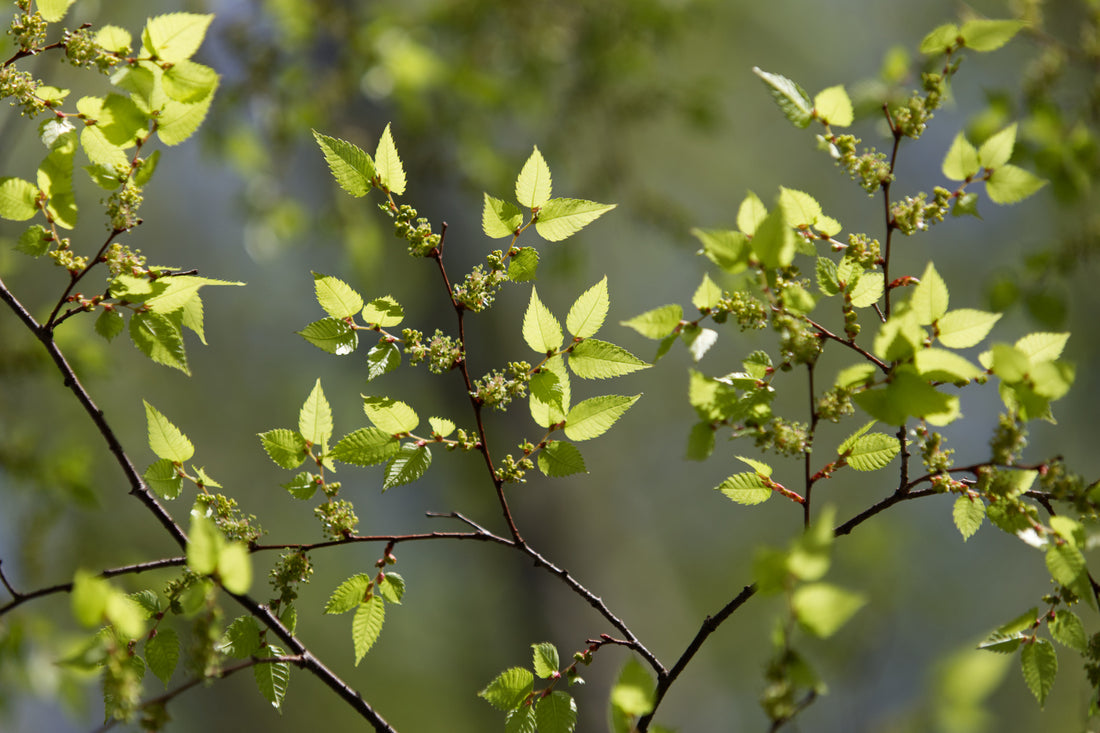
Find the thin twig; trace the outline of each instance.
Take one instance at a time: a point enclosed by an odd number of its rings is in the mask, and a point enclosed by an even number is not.
[[[54,594],[72,592],[73,582],[63,583],[25,593],[17,592],[11,585],[0,569],[0,579],[13,598],[10,602],[0,607],[0,617],[20,605],[34,599]],[[103,570],[99,573],[99,577],[107,578],[130,574],[140,573],[163,568],[181,566],[186,564],[186,557],[174,557]]]

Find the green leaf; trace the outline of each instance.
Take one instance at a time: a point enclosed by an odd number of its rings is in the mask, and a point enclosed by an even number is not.
[[[981,219],[977,206],[979,199],[978,193],[968,192],[957,197],[952,207],[951,212],[952,216],[957,217],[968,215]]]
[[[711,280],[708,274],[704,273],[703,281],[694,293],[692,302],[700,311],[712,309],[720,302],[723,294],[721,288]]]
[[[1065,608],[1058,610],[1055,616],[1048,624],[1052,637],[1061,644],[1077,651],[1084,655],[1088,653],[1088,637],[1080,618],[1071,610]]]
[[[771,476],[773,470],[771,466],[760,461],[753,459],[740,456],[736,456],[736,458],[754,469],[757,473],[766,478]]]
[[[550,171],[542,155],[536,145],[531,155],[524,165],[516,181],[515,188],[516,197],[520,206],[530,209],[535,209],[544,205],[550,198],[552,190],[552,181]]]
[[[760,504],[770,498],[773,490],[757,472],[735,474],[726,479],[716,488],[729,498],[738,503],[748,505]]]
[[[825,583],[811,583],[798,587],[792,595],[791,604],[796,618],[803,627],[820,638],[828,638],[841,628],[846,622],[866,604],[866,598],[859,594]]]
[[[1031,362],[1027,354],[1015,347],[1004,344],[994,344],[991,349],[992,357],[992,371],[1005,382],[1011,383],[1023,380],[1026,376],[1031,366]]]
[[[385,397],[363,395],[365,413],[375,426],[394,436],[408,433],[416,429],[419,423],[419,418],[415,411],[405,403]]]
[[[589,379],[605,379],[630,373],[651,366],[619,346],[597,339],[589,338],[576,345],[569,354],[568,366],[578,377]]]
[[[611,690],[610,699],[611,706],[628,716],[641,717],[652,711],[655,703],[655,694],[654,685],[648,673],[642,664],[632,657],[625,664]]]
[[[382,580],[377,587],[377,592],[386,600],[396,604],[400,605],[407,586],[402,576],[395,572],[388,572],[383,575]]]
[[[502,238],[515,236],[517,231],[522,227],[523,219],[521,210],[513,204],[490,196],[485,192],[482,220],[482,227],[485,234],[491,238]]]
[[[695,362],[699,362],[717,341],[718,335],[713,329],[700,327],[692,324],[689,324],[682,329],[680,335],[686,344]]]
[[[830,505],[825,507],[806,531],[794,542],[786,563],[791,573],[802,581],[815,581],[824,576],[830,565],[830,553],[834,537],[836,509]]]
[[[559,671],[560,663],[558,652],[555,646],[549,642],[543,642],[536,644],[532,644],[533,665],[533,669],[536,676],[543,679],[547,679]]]
[[[514,282],[525,282],[536,278],[539,256],[537,250],[532,247],[521,247],[508,263],[508,278]]]
[[[420,478],[431,464],[432,454],[427,446],[418,446],[412,443],[403,444],[387,468],[382,491],[398,486],[410,483]]]
[[[942,171],[945,177],[951,180],[967,180],[978,174],[981,168],[978,152],[966,138],[964,132],[960,131],[956,136],[946,155],[942,165]]]
[[[575,338],[588,338],[595,335],[603,325],[609,306],[609,296],[607,288],[607,280],[606,275],[602,280],[584,292],[572,305],[566,318],[566,328]]]
[[[76,0],[39,0],[36,4],[43,20],[52,23],[61,21],[66,14],[68,9]]]
[[[377,146],[374,162],[377,174],[383,187],[390,192],[397,195],[404,194],[406,186],[406,176],[391,133],[391,125],[387,124]]]
[[[271,459],[282,468],[289,469],[297,468],[306,459],[307,451],[305,438],[299,433],[286,429],[275,429],[259,434],[261,444]]]
[[[314,475],[307,472],[301,472],[294,477],[291,481],[282,485],[291,495],[300,500],[308,500],[314,495],[319,485]]]
[[[930,325],[934,323],[946,313],[949,301],[949,296],[946,284],[935,268],[933,263],[929,262],[909,300],[910,309],[916,316],[918,325]]]
[[[215,70],[207,66],[190,61],[182,61],[175,64],[164,72],[162,79],[163,86],[165,93],[170,99],[187,104],[194,104],[202,101],[214,93],[219,83],[219,76]]]
[[[893,379],[886,387],[867,390],[855,394],[853,400],[869,415],[888,425],[903,425],[907,417],[922,417],[936,425],[950,423],[958,414],[959,397],[941,393],[925,381],[910,368],[900,367],[895,372]]]
[[[793,260],[796,250],[796,240],[794,232],[787,224],[787,216],[784,206],[779,202],[759,226],[751,242],[752,249],[764,267],[771,269],[787,267]]]
[[[369,382],[397,368],[401,362],[401,354],[396,344],[385,340],[383,340],[369,350],[367,359],[368,367],[367,381]]]
[[[429,423],[433,433],[441,437],[445,437],[455,430],[456,426],[451,420],[437,417],[429,417]]]
[[[577,709],[574,699],[567,693],[556,690],[541,698],[535,703],[535,713],[537,728],[540,733],[573,733],[576,725]]]
[[[683,315],[681,306],[674,304],[669,304],[646,312],[625,321],[621,321],[620,325],[630,327],[646,338],[655,339],[661,339],[672,333],[680,323]]]
[[[1069,332],[1035,332],[1020,338],[1015,344],[1015,348],[1027,355],[1032,363],[1055,360],[1060,357],[1070,336]]]
[[[129,31],[121,27],[110,25],[105,25],[97,30],[94,36],[94,41],[96,45],[100,46],[109,51],[128,54],[132,49],[132,38]],[[56,2],[59,0],[51,0]]]
[[[920,327],[919,318],[910,308],[902,312],[895,312],[880,327],[874,339],[873,349],[876,355],[887,361],[901,361],[912,357],[918,349],[922,347],[926,332]]]
[[[744,233],[730,230],[705,230],[694,228],[690,231],[703,245],[702,253],[709,259],[723,269],[733,275],[746,269],[748,265],[748,257],[751,251],[751,246],[748,238]]]
[[[224,547],[219,554],[217,566],[217,574],[224,588],[231,593],[242,595],[248,592],[251,585],[252,573],[250,555],[246,546],[240,542],[231,542]]]
[[[198,128],[206,117],[214,97],[213,91],[199,102],[190,104],[170,100],[166,101],[157,120],[157,135],[163,144],[171,146],[178,144],[189,138]]]
[[[753,191],[749,191],[740,204],[737,217],[737,227],[744,235],[753,236],[757,228],[767,215],[767,210],[760,198]]]
[[[496,709],[507,712],[519,708],[533,689],[534,676],[530,670],[518,667],[513,667],[503,672],[491,681],[485,688],[478,692],[478,696],[484,699]]]
[[[163,458],[150,465],[142,477],[147,484],[157,495],[169,500],[177,498],[183,490],[183,480],[176,467],[171,460]]]
[[[32,257],[40,257],[48,252],[53,238],[47,239],[47,230],[42,225],[32,225],[20,236],[15,248],[19,251]],[[115,311],[101,311],[100,318],[107,312],[119,316],[121,325],[121,316]],[[122,330],[120,325],[114,335]],[[97,333],[100,331],[97,324]]]
[[[36,202],[38,194],[38,188],[27,180],[11,177],[6,178],[0,178],[0,217],[9,220],[22,221],[32,218],[37,210]]]
[[[261,693],[276,710],[280,710],[288,686],[290,673],[290,666],[288,662],[275,662],[273,663],[258,664],[253,667],[254,678]],[[283,650],[275,645],[267,645],[260,656],[268,658],[279,657],[284,654]]]
[[[1084,557],[1079,549],[1067,543],[1058,544],[1054,543],[1048,548],[1045,557],[1046,565],[1051,576],[1054,580],[1064,586],[1073,588],[1086,571],[1087,567]]]
[[[215,524],[204,516],[192,514],[186,552],[188,569],[199,575],[211,575],[217,570],[219,556],[225,544],[224,539]]]
[[[374,595],[358,606],[352,624],[352,631],[356,666],[379,638],[385,616],[384,602],[381,597]]]
[[[821,207],[817,200],[805,192],[780,186],[779,203],[782,207],[786,222],[789,227],[800,228],[807,228],[814,225],[822,215]]]
[[[924,379],[961,384],[977,378],[985,372],[963,357],[953,352],[933,347],[919,350],[915,355],[914,364],[917,370]]]
[[[953,519],[964,540],[968,540],[980,527],[985,516],[985,505],[981,500],[967,495],[961,495],[956,499],[953,509]]]
[[[243,282],[233,282],[195,276],[182,275],[167,277],[162,277],[153,284],[155,294],[145,300],[145,304],[151,309],[164,315],[168,315],[186,307],[196,296],[199,289],[207,285],[244,286]]]
[[[369,427],[359,429],[345,436],[334,446],[329,454],[333,459],[353,465],[364,466],[376,465],[385,462],[395,455],[399,449],[401,442],[390,433],[377,427]]]
[[[812,117],[812,103],[805,91],[798,84],[783,76],[764,71],[754,66],[753,71],[768,87],[777,104],[786,117],[797,127],[804,128],[809,125]]]
[[[865,308],[872,306],[880,300],[885,290],[883,272],[867,271],[861,275],[856,283],[851,289],[851,300],[854,307]]]
[[[364,302],[362,296],[340,279],[315,272],[312,272],[317,300],[320,305],[332,318],[341,319],[349,318],[359,313],[364,306]]]
[[[505,733],[536,733],[537,723],[535,713],[535,709],[533,705],[524,705],[507,712],[505,718]]]
[[[337,318],[326,318],[311,323],[297,333],[310,343],[328,353],[339,355],[346,355],[354,352],[358,344],[358,336],[355,330],[344,320]]]
[[[535,423],[545,428],[564,421],[566,412],[570,409],[571,393],[571,385],[564,359],[560,354],[545,361],[539,372],[533,375],[528,385],[530,392],[530,409]]]
[[[922,39],[919,49],[924,54],[942,54],[955,47],[958,42],[960,35],[959,28],[954,24],[949,23],[937,27]]]
[[[258,621],[253,616],[242,616],[235,619],[226,630],[220,645],[218,649],[229,656],[240,659],[244,659],[255,655],[261,648],[260,627]]]
[[[876,421],[872,420],[850,435],[841,443],[837,450],[838,457],[851,450],[857,440],[867,433]],[[841,380],[839,376],[836,384],[841,385]]]
[[[544,239],[551,242],[561,241],[571,236],[607,212],[615,208],[615,204],[609,205],[580,199],[556,198],[545,202],[540,209],[535,220],[536,231]]]
[[[823,257],[818,257],[815,266],[816,278],[819,290],[826,296],[835,296],[842,290],[838,280],[838,270],[836,264],[830,259]]]
[[[333,425],[331,408],[322,390],[320,379],[318,379],[302,407],[299,416],[299,433],[308,441],[316,445],[325,445],[333,433]]]
[[[189,59],[200,47],[214,15],[210,14],[204,15],[180,12],[162,15],[149,19],[143,33],[143,41],[147,51],[155,55],[158,60],[173,64]]]
[[[1022,672],[1026,683],[1042,708],[1053,683],[1058,670],[1057,655],[1052,645],[1044,639],[1036,638],[1023,646],[1020,657]]]
[[[148,431],[148,439],[150,447],[159,458],[166,459],[175,463],[181,463],[190,459],[194,453],[194,448],[192,444],[184,434],[149,403],[143,400],[146,414]]]
[[[399,325],[404,319],[404,308],[391,296],[387,295],[372,300],[363,307],[362,312],[363,320],[370,324],[374,324],[382,328],[390,328]]]
[[[324,610],[324,614],[341,614],[356,609],[364,602],[367,591],[371,584],[372,578],[368,573],[360,573],[349,578],[342,582],[333,592],[326,603]]]
[[[543,354],[550,354],[561,348],[563,341],[563,335],[560,323],[538,297],[536,288],[532,288],[532,293],[528,308],[525,314],[522,329],[523,336],[527,344],[536,352]]]
[[[79,623],[86,627],[98,626],[102,624],[108,600],[113,590],[106,580],[87,571],[81,569],[76,571],[71,594],[71,607],[74,615]]]
[[[966,348],[974,346],[981,342],[988,334],[1003,314],[987,312],[973,309],[957,309],[946,313],[936,322],[937,338],[944,346],[951,348]]]
[[[900,451],[900,445],[896,437],[890,436],[883,433],[871,433],[855,438],[847,448],[850,452],[847,457],[847,464],[857,471],[873,471],[886,467]]]
[[[1044,186],[1047,182],[1028,171],[1013,165],[1006,164],[992,172],[986,182],[986,190],[990,200],[998,204],[1013,204],[1031,196]]]
[[[145,660],[155,676],[163,682],[166,688],[178,662],[180,651],[178,635],[172,627],[162,627],[157,630],[155,636],[145,642],[144,653]]]
[[[371,189],[376,173],[375,166],[369,155],[357,146],[347,141],[327,136],[313,130],[313,134],[324,155],[333,176],[342,189],[355,197],[362,197]]]
[[[1012,20],[973,19],[964,23],[959,31],[966,47],[979,52],[986,52],[995,50],[1006,44],[1010,40],[1022,29],[1027,25],[1024,21]]]
[[[605,432],[640,398],[641,394],[632,396],[608,395],[585,400],[571,408],[565,418],[566,424],[564,430],[566,436],[575,442],[595,438]]]
[[[548,441],[537,457],[538,467],[543,474],[549,477],[560,477],[580,473],[588,473],[583,458],[579,450],[571,444],[563,441]]]
[[[831,126],[844,127],[851,125],[854,120],[854,115],[851,101],[843,86],[838,85],[826,89],[818,93],[814,99],[814,110],[817,116]]]
[[[175,368],[190,376],[190,372],[180,329],[173,320],[161,314],[150,311],[134,313],[130,320],[129,331],[132,341],[139,350],[156,363]]]
[[[1009,162],[1015,145],[1017,129],[1017,124],[1013,123],[990,137],[983,143],[978,152],[978,159],[981,165],[988,169],[998,169]]]

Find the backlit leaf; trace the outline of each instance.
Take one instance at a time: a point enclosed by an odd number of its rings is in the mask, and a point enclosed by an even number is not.
[[[788,218],[784,207],[781,203],[776,205],[758,227],[751,243],[752,250],[763,265],[769,269],[786,267],[792,263],[796,250],[796,236],[787,223]]]
[[[571,236],[607,212],[615,208],[615,204],[608,205],[580,199],[556,198],[543,203],[535,222],[535,228],[539,235],[549,242],[561,241]]]
[[[513,204],[490,196],[486,193],[484,197],[484,203],[482,219],[482,227],[485,234],[491,238],[501,238],[514,236],[523,223],[522,211]]]
[[[0,179],[0,217],[9,220],[20,221],[29,219],[34,216],[37,210],[36,203],[38,189],[34,184],[22,179],[9,177]]]
[[[406,176],[392,136],[390,124],[387,124],[378,143],[374,160],[376,172],[383,187],[394,194],[399,195],[405,193],[406,183]]]
[[[404,308],[392,297],[387,295],[372,300],[363,307],[362,317],[367,323],[374,324],[382,328],[389,328],[399,325],[404,319]]]
[[[944,159],[942,166],[942,171],[945,177],[951,180],[964,180],[974,176],[982,169],[977,150],[966,138],[964,132],[960,131],[956,136]]]
[[[347,322],[338,318],[325,318],[311,323],[297,333],[310,343],[326,352],[337,355],[346,355],[354,352],[358,344],[358,334]]]
[[[721,300],[723,292],[720,287],[712,281],[708,274],[704,273],[703,281],[694,293],[692,301],[693,305],[701,310],[706,310],[713,309]]]
[[[333,422],[331,408],[322,390],[320,379],[317,379],[313,389],[300,410],[299,419],[299,433],[308,441],[316,445],[326,444],[333,431]]]
[[[261,444],[271,459],[278,465],[286,469],[295,469],[305,460],[307,452],[305,439],[299,433],[286,429],[275,429],[259,434]]]
[[[581,441],[594,438],[604,433],[639,399],[641,395],[628,396],[608,395],[584,400],[571,408],[566,416],[565,435],[572,440]]]
[[[587,472],[582,455],[578,449],[570,443],[562,441],[548,441],[544,448],[539,452],[537,459],[537,466],[543,474],[549,477],[558,477]]]
[[[174,64],[190,58],[198,49],[214,16],[210,14],[204,15],[180,12],[162,15],[149,19],[143,32],[143,40],[148,46],[146,50],[152,53],[161,61]]]
[[[356,611],[352,625],[352,631],[356,666],[379,638],[385,616],[384,601],[378,596],[373,596],[368,600],[361,604]]]
[[[726,271],[735,274],[746,269],[748,265],[748,258],[751,248],[748,237],[744,233],[730,230],[706,230],[694,228],[690,231],[703,245],[702,253],[713,262]]]
[[[963,38],[966,47],[980,52],[986,52],[998,49],[1014,37],[1019,31],[1025,27],[1026,23],[1016,20],[972,19],[963,24],[958,34]]]
[[[803,585],[796,589],[791,599],[791,603],[796,617],[801,625],[818,637],[825,638],[831,636],[843,626],[849,619],[865,605],[867,599],[861,595],[830,584],[820,582]]]
[[[533,288],[528,308],[525,314],[522,329],[523,336],[526,342],[536,353],[548,354],[556,351],[562,346],[563,340],[562,328],[559,322],[537,296],[537,289]]]
[[[1002,315],[973,309],[956,309],[946,313],[937,321],[937,339],[945,346],[952,348],[966,348],[977,345],[985,338]]]
[[[345,436],[333,447],[329,455],[336,460],[353,465],[364,466],[374,465],[385,462],[396,454],[400,446],[400,442],[391,433],[376,427],[369,427],[359,429]]]
[[[577,711],[576,703],[569,694],[559,690],[555,690],[548,695],[539,699],[535,704],[535,714],[538,731],[548,733],[573,733],[576,725]]]
[[[798,84],[783,76],[764,71],[754,66],[753,71],[768,87],[777,104],[786,117],[797,127],[804,128],[808,126],[811,120],[812,110],[812,103],[805,91]]]
[[[961,495],[956,499],[953,509],[953,520],[965,541],[979,529],[985,516],[985,506],[982,500],[965,495]]]
[[[1009,162],[1015,145],[1017,129],[1017,125],[1014,123],[991,136],[982,144],[978,152],[978,159],[981,165],[988,169],[997,169]]]
[[[369,155],[356,145],[347,141],[327,136],[313,130],[313,134],[319,145],[337,183],[348,193],[356,197],[363,197],[372,187],[372,180],[376,174],[375,166]]]
[[[183,340],[178,325],[166,316],[152,311],[134,313],[130,320],[129,331],[132,341],[138,349],[154,362],[177,369],[190,376]]]
[[[1080,619],[1074,612],[1067,608],[1059,608],[1053,620],[1048,623],[1048,627],[1054,639],[1060,643],[1079,652],[1084,655],[1088,653],[1088,636]]]
[[[533,669],[536,676],[543,679],[548,679],[559,670],[560,662],[558,652],[555,646],[549,642],[544,642],[532,645],[533,665]]]
[[[324,608],[324,614],[341,614],[358,608],[360,604],[364,602],[367,590],[371,583],[372,576],[366,573],[359,573],[343,581],[331,594]]]
[[[847,449],[850,453],[847,458],[847,463],[854,469],[860,471],[873,471],[886,467],[900,451],[899,441],[894,437],[881,433],[870,433],[856,438]]]
[[[503,672],[491,681],[485,688],[478,692],[478,696],[484,699],[497,709],[503,711],[510,711],[519,707],[532,691],[534,679],[532,672],[524,668],[514,667]]]
[[[737,227],[744,235],[753,236],[757,228],[767,215],[767,210],[760,198],[750,190],[740,204],[737,217]]]
[[[575,346],[569,354],[568,366],[579,377],[589,379],[604,379],[630,373],[651,366],[619,346],[597,339],[589,338]]]
[[[1058,668],[1057,655],[1052,645],[1044,639],[1036,638],[1029,643],[1025,644],[1020,654],[1021,668],[1026,683],[1042,708],[1052,687]]]
[[[949,297],[946,284],[935,268],[933,263],[929,262],[918,283],[910,296],[909,303],[911,310],[916,314],[918,325],[930,325],[935,322],[947,312]]]
[[[254,678],[261,693],[276,710],[281,710],[281,705],[287,690],[290,674],[290,664],[286,662],[271,662],[273,663],[256,664],[253,668]],[[281,657],[284,653],[281,648],[275,645],[267,645],[259,656],[266,658]]]
[[[607,276],[584,292],[572,305],[566,319],[566,327],[571,334],[578,338],[588,338],[595,335],[603,325],[609,306],[609,296],[607,288]]]
[[[764,478],[755,472],[735,474],[726,479],[716,488],[729,498],[738,503],[748,505],[760,504],[770,498],[773,490],[765,483]]]
[[[348,318],[358,314],[364,305],[362,296],[343,281],[337,278],[313,272],[314,283],[316,298],[321,306],[332,318],[341,319]]]
[[[842,127],[851,125],[854,120],[854,115],[851,101],[843,86],[838,85],[826,89],[818,93],[814,99],[814,109],[818,117],[822,119],[831,126]]]
[[[152,672],[167,686],[178,662],[180,651],[178,634],[172,627],[161,626],[153,637],[145,642],[145,659]]]
[[[398,435],[414,431],[419,423],[419,418],[414,410],[405,403],[382,396],[372,396],[364,395],[364,412],[375,426],[391,435]]]
[[[534,209],[540,207],[550,199],[552,188],[552,181],[550,171],[542,155],[536,146],[533,150],[532,154],[525,163],[516,181],[515,190],[517,200],[520,205],[529,209]]]
[[[1007,163],[993,171],[986,183],[986,190],[990,200],[998,204],[1013,204],[1031,196],[1043,187],[1047,182],[1024,169]]]
[[[392,460],[387,469],[383,485],[383,491],[413,482],[421,477],[431,464],[432,456],[430,450],[426,445],[418,446],[412,443],[403,444]]]

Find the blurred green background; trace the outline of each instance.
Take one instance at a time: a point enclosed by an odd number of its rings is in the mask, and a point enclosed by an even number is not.
[[[249,285],[206,295],[208,347],[189,343],[193,378],[153,365],[122,341],[103,348],[91,334],[91,319],[71,319],[59,334],[137,464],[149,464],[142,397],[192,437],[200,464],[267,529],[266,543],[320,540],[312,510],[278,487],[289,478],[264,456],[255,433],[290,425],[318,376],[333,406],[338,436],[364,425],[359,393],[382,393],[466,423],[460,379],[405,369],[366,386],[364,353],[331,358],[293,333],[319,316],[309,270],[340,276],[370,298],[390,294],[406,307],[408,325],[427,332],[454,322],[429,266],[409,260],[372,200],[354,200],[336,189],[308,130],[346,138],[370,150],[389,121],[410,177],[407,200],[434,223],[448,221],[447,256],[453,279],[500,245],[480,233],[482,191],[504,198],[534,144],[553,170],[555,194],[621,204],[619,208],[564,244],[540,244],[539,296],[557,314],[606,273],[613,307],[602,336],[650,359],[655,347],[617,322],[665,302],[687,304],[704,271],[721,275],[698,255],[690,227],[730,227],[747,189],[770,201],[780,184],[810,192],[850,231],[882,235],[881,200],[869,198],[779,114],[752,66],[791,76],[811,93],[839,83],[867,104],[855,132],[880,145],[884,128],[872,102],[917,86],[919,40],[934,27],[968,13],[999,17],[1042,10],[1041,3],[949,2],[638,0],[505,2],[496,0],[134,2],[79,0],[66,20],[140,28],[147,16],[181,10],[218,14],[198,58],[224,75],[213,110],[197,137],[165,153],[130,243],[158,262]],[[995,54],[968,54],[949,100],[921,142],[901,147],[898,197],[940,184],[939,162],[959,128],[986,134],[1024,115],[1036,121],[1022,137],[1022,160],[1057,182],[1017,208],[980,205],[984,220],[949,220],[924,236],[899,240],[892,271],[918,274],[932,258],[951,288],[952,308],[1012,304],[998,334],[1010,341],[1032,330],[1071,329],[1067,357],[1079,364],[1075,391],[1055,409],[1060,424],[1037,429],[1028,456],[1064,455],[1075,470],[1096,477],[1096,307],[1095,142],[1095,4],[1065,1],[1045,6],[1044,36],[1021,38]],[[957,654],[1037,602],[1047,583],[1041,554],[987,526],[964,546],[945,497],[897,506],[837,544],[831,580],[867,591],[869,605],[834,640],[799,643],[831,687],[801,718],[796,729],[820,731],[1080,731],[1089,688],[1069,651],[1045,711],[1040,713],[1013,660],[999,688],[1001,656]],[[779,500],[754,508],[739,507],[712,490],[752,446],[724,445],[702,465],[681,459],[693,412],[686,402],[688,357],[678,348],[654,368],[609,384],[575,384],[575,399],[609,392],[646,395],[608,435],[582,446],[590,474],[509,488],[517,521],[529,540],[601,597],[668,666],[699,627],[746,584],[754,546],[785,546],[801,527],[801,511]],[[560,582],[497,546],[429,542],[400,545],[396,567],[409,585],[404,606],[391,608],[379,644],[354,668],[348,617],[322,617],[324,599],[345,576],[370,569],[382,547],[359,545],[315,552],[316,574],[300,600],[300,637],[401,731],[499,731],[502,716],[474,694],[505,667],[529,664],[531,642],[553,641],[565,657],[610,627]],[[0,314],[0,560],[21,590],[66,581],[77,567],[104,568],[176,553],[104,457],[99,438],[15,318]],[[657,719],[686,733],[766,729],[758,704],[776,600],[755,598],[713,636],[665,700]],[[341,469],[345,497],[355,502],[363,534],[462,529],[425,511],[460,511],[497,530],[500,519],[478,458],[440,452],[425,479],[381,495],[379,470]],[[95,688],[73,688],[46,652],[73,631],[65,598],[55,596],[4,618],[27,635],[32,671],[22,678],[0,657],[0,728],[13,731],[86,730],[100,711]],[[294,672],[281,718],[257,694],[247,673],[185,695],[170,706],[175,731],[302,730],[363,726],[326,688]],[[468,318],[474,372],[530,357],[519,332],[528,289],[514,286],[486,316]],[[62,275],[0,245],[0,275],[41,316],[63,286]],[[961,460],[983,460],[1000,401],[991,387],[962,398],[966,420],[946,431]],[[603,730],[608,688],[626,656],[605,649],[577,689],[581,731]],[[2,174],[28,177],[39,159],[33,126],[10,109],[0,111]],[[889,471],[869,477],[837,477],[814,493],[848,518],[890,491]],[[744,335],[730,324],[699,368],[714,376],[731,371],[750,350],[773,346],[769,334]],[[498,456],[537,432],[519,404],[487,426]],[[1076,50],[1037,107],[1031,85],[1058,42]],[[76,247],[97,244],[96,193],[88,189]],[[988,716],[950,680],[989,680]],[[48,79],[77,77],[46,54],[27,66]],[[783,414],[803,420],[804,387],[793,378]],[[861,424],[855,420],[819,434],[824,451]],[[770,457],[780,481],[801,475],[796,462]],[[819,372],[829,378],[845,361],[826,358]],[[256,556],[258,581],[274,557]],[[22,229],[5,223],[0,236],[12,241]],[[187,514],[186,498],[169,506],[178,518]],[[1028,152],[1057,141],[1046,158]]]

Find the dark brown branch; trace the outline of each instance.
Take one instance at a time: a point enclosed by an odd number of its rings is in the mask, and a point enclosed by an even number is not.
[[[820,324],[805,316],[802,318],[823,337],[837,342],[853,350],[875,365],[883,372],[889,372],[891,366],[872,354],[861,347],[853,340],[839,336]]]
[[[25,593],[20,593],[14,589],[0,569],[0,580],[14,599],[0,608],[0,617],[16,607],[30,600],[54,594],[72,592],[73,582],[59,584]],[[108,578],[129,574],[135,574],[163,568],[182,566],[186,564],[186,557],[175,557],[104,570],[99,573],[99,577]]]

